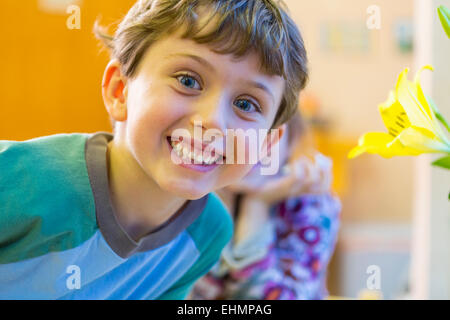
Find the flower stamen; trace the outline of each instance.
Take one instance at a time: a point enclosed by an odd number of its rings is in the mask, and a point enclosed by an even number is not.
[[[404,129],[406,127],[404,126],[397,121],[395,123],[399,126]]]

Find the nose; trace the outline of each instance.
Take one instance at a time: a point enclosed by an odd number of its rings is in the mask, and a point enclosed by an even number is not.
[[[212,96],[211,97],[198,102],[195,112],[191,115],[190,121],[193,127],[200,127],[204,130],[219,130],[223,137],[225,134],[228,116],[227,111],[228,103],[225,95],[218,95]]]

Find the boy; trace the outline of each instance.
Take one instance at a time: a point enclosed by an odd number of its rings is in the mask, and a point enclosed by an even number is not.
[[[284,10],[271,0],[226,1],[222,0],[141,0],[133,6],[113,37],[97,32],[112,50],[112,59],[106,68],[102,85],[102,92],[106,108],[114,124],[114,135],[105,133],[56,135],[23,142],[1,141],[0,147],[0,299],[184,299],[195,281],[207,272],[218,259],[222,249],[231,237],[232,223],[222,204],[212,192],[242,178],[251,169],[252,164],[236,164],[225,155],[225,131],[229,129],[257,130],[275,128],[282,136],[286,121],[296,109],[299,91],[303,88],[307,77],[305,52],[300,34]],[[191,138],[199,129],[219,132],[213,142],[199,143]],[[277,136],[267,135],[266,146],[274,146],[278,141]],[[190,135],[173,134],[177,129]],[[211,152],[206,157],[201,153],[207,149]]]

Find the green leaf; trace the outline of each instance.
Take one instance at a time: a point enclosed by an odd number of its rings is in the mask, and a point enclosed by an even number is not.
[[[448,132],[450,132],[450,126],[440,112],[434,102],[432,98],[431,100],[431,97],[427,96],[425,98],[433,110],[434,113],[437,119],[444,125]]]
[[[433,162],[432,161],[432,165],[437,166],[448,169],[450,169],[450,155],[446,156],[445,156]]]
[[[441,5],[438,9],[438,14],[442,25],[449,39],[450,37],[450,11],[445,6]]]

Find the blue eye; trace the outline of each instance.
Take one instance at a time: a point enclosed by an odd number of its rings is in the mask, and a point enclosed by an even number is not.
[[[254,110],[255,108],[255,111],[260,112],[260,108],[254,104],[254,103],[249,100],[245,99],[240,99],[235,102],[235,106],[245,112],[251,112],[253,107]]]
[[[201,88],[199,84],[197,88],[195,86],[197,82],[198,85],[198,81],[195,78],[188,74],[182,74],[176,77],[182,85],[190,89],[194,89],[201,90]]]

